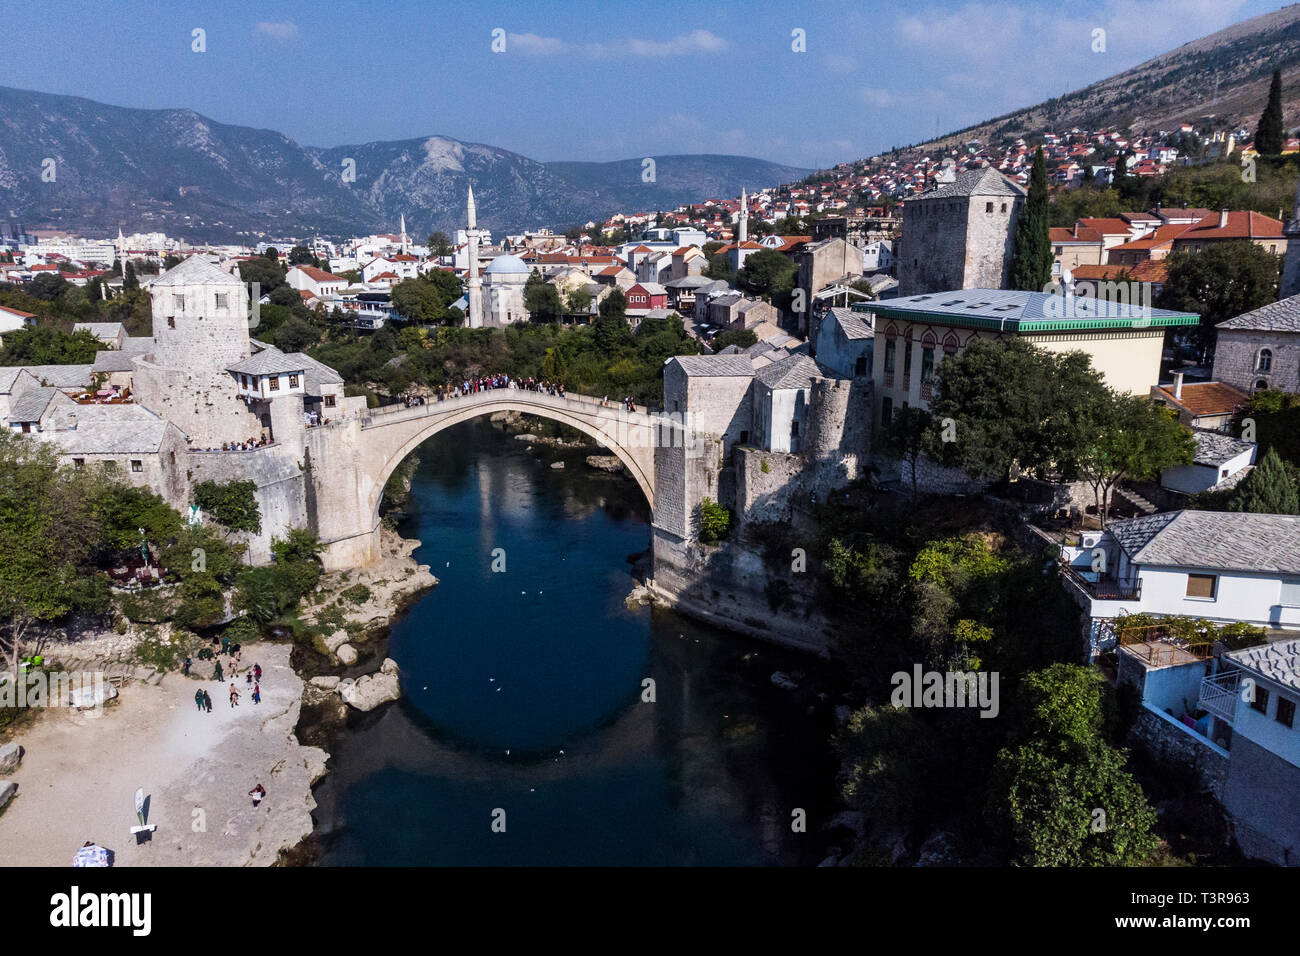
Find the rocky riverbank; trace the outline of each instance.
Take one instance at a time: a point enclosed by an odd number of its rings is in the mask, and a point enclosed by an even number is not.
[[[289,665],[290,645],[264,642],[244,644],[244,663],[262,665],[261,704],[254,704],[242,676],[233,681],[240,695],[237,707],[229,703],[229,684],[211,680],[205,663],[202,676],[152,672],[151,678],[123,680],[119,694],[99,714],[52,706],[16,736],[24,756],[10,780],[17,784],[16,795],[0,819],[0,858],[10,865],[67,866],[80,845],[91,839],[110,850],[118,866],[233,866],[274,864],[280,851],[295,845],[312,831],[312,786],[325,774],[326,752],[300,744],[295,734],[304,684]],[[148,820],[158,831],[140,842],[128,832],[136,822],[133,799],[138,786],[148,795]],[[195,707],[194,692],[205,688],[214,704],[210,713]],[[267,790],[267,798],[255,807],[247,792],[260,782]]]

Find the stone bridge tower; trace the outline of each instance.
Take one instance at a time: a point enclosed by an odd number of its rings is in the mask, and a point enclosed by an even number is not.
[[[239,398],[236,380],[227,369],[250,356],[247,291],[242,281],[203,257],[196,254],[160,276],[148,286],[152,301],[154,345],[150,352],[135,360],[132,381],[136,401],[178,426],[189,438],[193,447],[218,447],[224,442],[240,442],[258,437],[261,423]]]

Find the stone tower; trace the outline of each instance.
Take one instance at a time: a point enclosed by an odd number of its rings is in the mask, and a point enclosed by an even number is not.
[[[258,437],[262,424],[239,397],[236,379],[228,368],[250,357],[247,290],[240,280],[200,255],[193,255],[149,284],[152,301],[154,344],[151,351],[135,360],[132,381],[136,401],[179,427],[196,447],[218,447],[224,442],[239,442]]]
[[[1013,253],[1015,226],[1026,195],[1025,189],[991,167],[958,173],[950,182],[941,182],[934,188],[903,201],[903,228],[897,263],[899,297],[969,288],[1004,289]]]
[[[1287,222],[1284,229],[1287,239],[1282,280],[1280,288],[1279,299],[1283,299],[1300,293],[1300,188],[1299,186],[1291,218]]]
[[[471,186],[468,191],[467,214],[468,271],[466,284],[468,313],[467,325],[472,328],[479,328],[483,326],[484,320],[481,281],[478,274],[478,249],[479,233],[476,220],[476,206]]]

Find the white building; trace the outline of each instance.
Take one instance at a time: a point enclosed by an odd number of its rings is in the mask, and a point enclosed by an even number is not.
[[[1192,463],[1164,469],[1161,473],[1161,485],[1168,489],[1188,494],[1232,488],[1242,479],[1255,462],[1256,443],[1242,441],[1222,432],[1203,429],[1193,429],[1196,446]]]
[[[310,265],[296,265],[287,272],[286,281],[293,288],[299,291],[307,291],[319,298],[329,298],[349,285],[346,279]]]
[[[1203,619],[1221,623],[1244,622],[1270,628],[1300,628],[1300,516],[1181,510],[1112,522],[1103,533],[1086,534],[1080,546],[1062,548],[1068,584],[1094,620],[1111,620],[1125,614],[1142,613]]]
[[[482,279],[485,321],[485,325],[499,327],[527,320],[529,315],[524,302],[524,287],[530,275],[529,267],[518,257],[507,254],[494,258],[484,272]]]

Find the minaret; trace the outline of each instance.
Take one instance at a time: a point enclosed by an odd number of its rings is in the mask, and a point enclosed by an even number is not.
[[[738,225],[738,235],[737,244],[743,244],[747,239],[748,213],[747,204],[746,189],[742,186],[742,192],[740,200],[740,207]]]
[[[478,273],[478,247],[479,233],[476,220],[476,206],[471,186],[468,191],[467,212],[467,233],[469,268],[467,279],[468,326],[472,328],[483,328],[484,322],[481,283]]]
[[[1285,224],[1284,233],[1287,239],[1283,271],[1279,294],[1280,299],[1300,294],[1300,187],[1298,189],[1291,219]]]
[[[120,227],[116,243],[119,262],[122,276],[125,277],[126,265],[126,243]]]
[[[404,213],[400,217],[400,227],[399,227],[401,247],[401,254],[405,255],[409,253],[409,244],[404,219]]]

